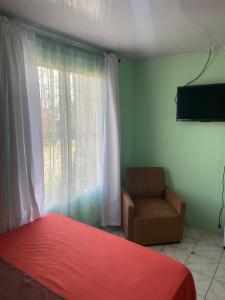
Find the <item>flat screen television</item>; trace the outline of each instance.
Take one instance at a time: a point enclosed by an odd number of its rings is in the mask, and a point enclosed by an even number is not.
[[[224,83],[220,84],[198,85],[178,87],[177,90],[177,115],[176,117],[177,121],[200,121],[204,122],[215,121],[225,121],[225,84]]]

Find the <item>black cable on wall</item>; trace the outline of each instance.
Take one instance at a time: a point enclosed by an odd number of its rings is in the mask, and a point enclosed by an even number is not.
[[[222,212],[224,208],[224,186],[225,170],[225,165],[224,168],[222,178],[222,188],[221,203],[221,207],[219,212],[218,223],[218,228],[221,228],[221,218]]]
[[[192,80],[186,83],[184,86],[185,88],[185,86],[189,86],[190,85],[196,81],[202,76],[206,69],[209,63],[211,56],[212,52],[212,48],[210,48],[209,52],[208,57],[204,66],[201,72]],[[175,98],[175,102],[177,105],[177,92]]]

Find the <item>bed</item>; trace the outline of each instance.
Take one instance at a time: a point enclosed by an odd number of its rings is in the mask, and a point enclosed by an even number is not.
[[[189,270],[182,264],[172,259],[154,251],[97,229],[80,223],[58,214],[52,214],[5,234],[0,235],[0,299],[4,299],[4,295],[9,295],[14,289],[14,296],[9,296],[13,299],[18,299],[21,292],[24,300],[32,298],[28,291],[34,282],[35,291],[39,290],[40,294],[34,297],[35,293],[33,288],[32,299],[61,299],[94,300],[196,300],[196,294],[193,279]]]

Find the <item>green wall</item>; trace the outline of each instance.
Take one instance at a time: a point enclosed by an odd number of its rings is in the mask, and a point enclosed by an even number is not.
[[[188,225],[198,228],[213,231],[218,231],[218,213],[221,203],[221,193],[222,187],[221,183],[223,168],[225,164],[225,123],[176,122],[176,106],[175,101],[176,87],[184,84],[195,77],[201,70],[207,58],[208,52],[190,55],[137,61],[132,65],[128,65],[124,68],[120,82],[122,100],[121,109],[123,127],[122,134],[122,168],[126,165],[139,166],[161,166],[165,168],[168,184],[180,195],[184,198],[187,204],[186,220]],[[218,52],[213,55],[212,60],[204,74],[195,84],[225,82],[225,52]],[[224,226],[225,220],[225,213],[222,219]],[[134,97],[130,100],[132,91]],[[126,81],[125,76],[130,80]]]

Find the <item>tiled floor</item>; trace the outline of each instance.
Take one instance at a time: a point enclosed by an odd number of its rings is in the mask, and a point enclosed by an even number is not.
[[[184,233],[184,238],[181,243],[155,246],[148,247],[174,258],[185,264],[189,268],[193,275],[195,282],[198,297],[197,300],[225,300],[225,252],[223,248],[223,237],[215,234],[205,232],[188,227],[186,227]],[[109,227],[106,230],[111,233],[123,237],[123,234],[120,228]]]

